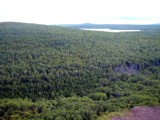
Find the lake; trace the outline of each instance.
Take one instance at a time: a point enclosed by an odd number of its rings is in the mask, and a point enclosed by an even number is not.
[[[137,32],[142,30],[121,30],[109,29],[107,28],[108,29],[99,28],[101,29],[97,28],[99,29],[95,28],[91,29],[93,28],[79,28],[82,30],[94,31],[98,31],[109,32]]]

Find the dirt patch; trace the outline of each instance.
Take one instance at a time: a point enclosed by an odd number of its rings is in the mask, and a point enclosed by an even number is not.
[[[156,107],[138,107],[132,108],[130,112],[129,111],[128,116],[117,116],[112,118],[112,120],[160,120],[160,106]]]

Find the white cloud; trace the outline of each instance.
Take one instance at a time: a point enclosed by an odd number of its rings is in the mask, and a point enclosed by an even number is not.
[[[152,23],[159,22],[160,24],[160,17],[159,13],[160,9],[158,0],[104,0],[0,0],[0,21],[11,21],[28,22],[37,23],[48,24],[81,23],[87,22],[96,23],[148,23]],[[140,20],[128,20],[116,19],[119,17],[146,18],[148,19]]]

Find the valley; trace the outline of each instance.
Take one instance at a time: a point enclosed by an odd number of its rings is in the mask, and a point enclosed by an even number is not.
[[[127,109],[130,109],[129,103],[133,100],[133,106],[150,106],[155,107],[160,105],[160,26],[156,25],[88,25],[62,26],[33,24],[10,22],[2,22],[0,25],[0,120],[18,120],[16,119],[25,120],[95,120],[99,118],[103,115]],[[82,30],[78,28],[89,28],[104,29],[104,27],[109,29],[122,30],[139,30],[132,32],[112,32],[94,31]]]

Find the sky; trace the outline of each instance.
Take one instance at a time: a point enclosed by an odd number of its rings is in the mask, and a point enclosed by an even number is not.
[[[48,24],[78,24],[85,23],[106,24],[149,24],[160,23],[160,13],[159,0],[0,0],[0,22],[23,22],[27,23]]]

